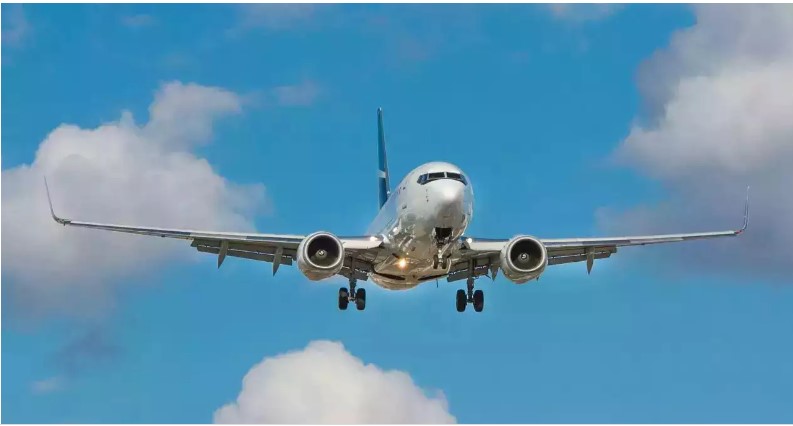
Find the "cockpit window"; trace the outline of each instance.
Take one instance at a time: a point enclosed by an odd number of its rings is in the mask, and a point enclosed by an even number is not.
[[[417,181],[419,184],[423,185],[432,181],[443,179],[448,179],[457,180],[467,186],[467,182],[465,178],[462,174],[453,172],[434,172],[431,173],[420,175]]]

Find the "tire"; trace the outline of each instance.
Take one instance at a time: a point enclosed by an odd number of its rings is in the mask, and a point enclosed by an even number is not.
[[[465,291],[461,289],[457,291],[456,296],[456,308],[458,312],[464,312],[467,304],[467,296]]]
[[[349,300],[349,294],[347,289],[343,287],[339,289],[338,304],[338,306],[340,310],[346,310],[348,306]]]
[[[365,289],[358,289],[356,292],[356,300],[355,298],[356,307],[359,311],[365,309],[366,303],[366,293]]]
[[[476,290],[474,293],[473,297],[474,301],[473,302],[474,308],[476,312],[480,312],[483,310],[484,304],[484,294],[482,290]]]

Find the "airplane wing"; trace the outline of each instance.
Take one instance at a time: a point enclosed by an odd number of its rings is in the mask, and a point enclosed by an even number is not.
[[[58,223],[62,225],[144,235],[187,240],[199,251],[218,255],[218,267],[221,266],[226,256],[236,257],[269,262],[273,264],[273,275],[277,272],[280,265],[290,265],[295,262],[298,245],[306,236],[298,235],[221,232],[132,226],[79,221],[58,217],[54,212],[47,183],[45,178],[45,186],[52,218]],[[368,277],[366,273],[372,269],[372,262],[376,257],[382,241],[368,236],[359,236],[355,237],[339,237],[350,260],[346,259],[340,274],[347,277],[354,274],[355,278],[365,281]],[[354,260],[354,266],[349,263]]]
[[[618,247],[634,246],[676,242],[702,239],[738,236],[745,231],[748,225],[749,201],[747,187],[747,195],[745,204],[743,225],[740,229],[723,231],[708,232],[615,237],[591,238],[539,239],[546,247],[548,258],[548,265],[554,265],[585,261],[587,262],[587,272],[591,272],[594,260],[606,258],[617,252]],[[507,239],[487,239],[464,237],[461,242],[461,255],[458,261],[452,264],[447,281],[462,280],[470,276],[490,275],[494,279],[498,269],[500,250],[511,240]]]

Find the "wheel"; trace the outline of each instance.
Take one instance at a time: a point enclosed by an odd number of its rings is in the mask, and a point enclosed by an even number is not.
[[[437,256],[436,255],[433,259],[433,269],[438,269],[439,267],[439,261]]]
[[[461,289],[457,291],[456,296],[456,308],[458,312],[464,312],[467,304],[467,299],[466,292]]]
[[[355,304],[356,302],[356,308],[359,310],[363,310],[365,309],[366,299],[366,293],[365,289],[358,289],[356,293]]]
[[[339,289],[338,304],[338,306],[340,310],[346,310],[348,306],[349,300],[349,294],[347,289],[343,287]]]
[[[476,312],[480,312],[483,310],[484,304],[484,294],[482,290],[476,290],[474,293],[473,298],[473,302],[474,308]]]

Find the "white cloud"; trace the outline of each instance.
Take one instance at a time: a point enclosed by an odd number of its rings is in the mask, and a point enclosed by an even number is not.
[[[4,45],[11,46],[20,46],[26,38],[30,35],[32,28],[26,17],[23,7],[20,3],[15,5],[3,5],[2,33],[2,41]]]
[[[62,216],[83,220],[184,228],[246,231],[254,228],[251,218],[264,199],[264,188],[259,185],[236,185],[217,174],[208,162],[190,150],[211,139],[213,122],[219,117],[240,112],[240,100],[237,94],[218,88],[172,82],[161,87],[149,109],[149,121],[144,125],[137,125],[128,111],[119,120],[91,129],[62,123],[41,142],[33,162],[2,171],[2,217],[3,309],[27,316],[55,313],[95,314],[111,306],[113,293],[120,278],[135,276],[173,260],[193,256],[194,251],[185,242],[157,239],[60,226],[50,218],[43,182],[44,175],[48,178],[56,211]]]
[[[441,393],[431,398],[416,385],[407,373],[392,370],[387,371],[371,364],[365,364],[345,350],[341,343],[328,341],[314,341],[301,351],[288,353],[265,359],[250,370],[243,379],[243,388],[236,401],[226,405],[216,411],[213,418],[216,423],[299,423],[332,424],[387,423],[394,424],[417,423],[453,423],[457,420],[449,413],[446,399]]]
[[[793,5],[709,5],[696,7],[697,25],[675,34],[669,46],[656,54],[641,67],[639,84],[649,114],[634,125],[616,153],[616,158],[659,180],[672,191],[672,199],[657,208],[641,208],[626,212],[616,219],[607,219],[607,225],[614,230],[631,232],[674,228],[680,230],[682,225],[709,229],[740,225],[743,190],[748,183],[752,185],[752,219],[749,231],[737,242],[691,246],[677,251],[687,253],[683,258],[698,264],[713,262],[727,269],[761,270],[777,273],[791,263],[793,200],[789,187],[793,179],[793,19]]]

